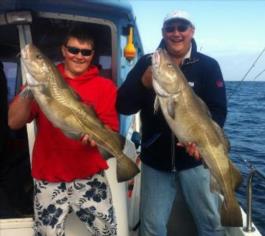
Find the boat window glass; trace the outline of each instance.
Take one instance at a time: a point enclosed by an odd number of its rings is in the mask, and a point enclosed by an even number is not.
[[[4,62],[3,65],[4,71],[6,78],[7,82],[8,94],[8,101],[10,102],[12,100],[16,93],[17,71],[17,63],[15,62]]]

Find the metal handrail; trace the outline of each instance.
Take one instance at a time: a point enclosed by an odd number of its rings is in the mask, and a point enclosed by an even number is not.
[[[243,161],[247,162],[251,170],[248,177],[247,192],[247,225],[242,229],[246,232],[254,232],[255,230],[255,229],[252,225],[252,185],[253,177],[257,174],[265,180],[265,175],[261,172],[255,168],[254,167],[253,165],[245,160]]]

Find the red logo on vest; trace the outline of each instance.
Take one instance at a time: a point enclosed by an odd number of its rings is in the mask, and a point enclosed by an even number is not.
[[[217,80],[216,82],[216,86],[219,88],[223,87],[224,85],[223,81],[221,80]]]

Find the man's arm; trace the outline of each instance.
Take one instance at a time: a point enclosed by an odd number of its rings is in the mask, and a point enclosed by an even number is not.
[[[223,127],[226,119],[227,111],[227,105],[226,92],[225,85],[219,64],[215,61],[212,63],[214,64],[208,65],[207,71],[207,75],[205,75],[205,78],[203,82],[204,84],[204,93],[202,97],[203,101],[204,100],[208,107],[211,113],[212,117],[213,120],[218,123],[220,127]]]
[[[151,55],[145,55],[138,61],[134,67],[129,73],[126,79],[118,90],[116,105],[117,111],[122,114],[128,115],[133,114],[139,111],[143,105],[144,95],[146,92],[147,88],[152,87],[151,81],[151,75],[150,70],[151,69],[147,70],[151,63]]]

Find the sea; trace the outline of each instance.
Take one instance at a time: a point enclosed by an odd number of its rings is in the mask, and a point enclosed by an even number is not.
[[[226,122],[224,128],[225,132],[229,139],[231,147],[230,156],[233,162],[240,170],[244,179],[243,183],[236,193],[238,199],[245,212],[247,209],[247,184],[249,175],[255,168],[255,173],[253,180],[252,219],[255,225],[261,233],[263,235],[265,235],[265,178],[256,173],[258,172],[265,176],[265,81],[245,81],[241,82],[237,81],[226,81],[226,85],[228,102],[228,113]]]

